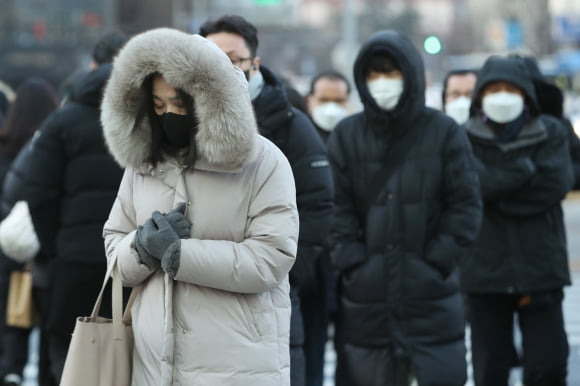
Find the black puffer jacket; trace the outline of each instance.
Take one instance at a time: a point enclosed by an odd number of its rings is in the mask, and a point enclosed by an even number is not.
[[[79,79],[73,87],[70,102],[49,116],[32,140],[23,149],[14,161],[5,179],[1,206],[4,213],[18,200],[28,201],[35,230],[41,243],[41,252],[36,261],[55,258],[84,263],[102,263],[106,261],[102,234],[103,226],[115,198],[122,175],[122,171],[109,154],[105,145],[99,118],[99,107],[103,88],[111,71],[111,65],[103,65]]]
[[[292,106],[288,100],[282,83],[276,75],[262,65],[260,69],[265,83],[263,89],[253,103],[260,134],[269,139],[277,145],[288,159],[294,175],[300,224],[298,248],[296,261],[290,273],[292,312],[290,345],[294,347],[303,345],[303,329],[297,290],[304,281],[315,280],[315,265],[324,248],[333,220],[333,187],[332,174],[328,161],[325,147],[309,118],[303,113]]]
[[[0,250],[0,273],[9,273],[13,270],[22,268],[22,264],[18,263],[4,255],[3,251]],[[13,157],[4,156],[0,156],[0,184],[4,181],[10,167],[13,161]],[[0,211],[0,219],[4,219],[10,212],[11,206],[7,206],[7,207]],[[3,191],[3,187],[0,185],[0,201],[4,194]],[[4,301],[7,299],[3,299]]]
[[[425,107],[424,92],[425,85],[423,64],[418,52],[408,39],[394,32],[382,32],[374,35],[361,50],[355,62],[354,77],[365,111],[342,120],[329,138],[329,155],[335,178],[336,223],[332,233],[332,257],[334,266],[340,271],[340,290],[339,323],[343,332],[345,361],[348,365],[352,385],[377,385],[385,383],[375,375],[387,373],[386,360],[395,350],[413,358],[419,352],[437,357],[442,357],[440,352],[430,350],[431,345],[445,344],[459,350],[463,347],[464,321],[456,262],[475,238],[480,227],[481,205],[478,182],[466,136],[453,120],[438,111]],[[378,50],[388,51],[403,72],[404,90],[396,108],[389,112],[378,107],[368,91],[364,70],[370,55]],[[368,195],[381,169],[393,167],[386,181],[382,180],[380,193],[373,199]],[[463,365],[450,362],[441,368],[454,369]]]
[[[488,293],[526,293],[531,291],[557,289],[570,283],[561,201],[572,186],[573,176],[568,145],[568,130],[561,121],[551,116],[541,115],[531,79],[522,63],[516,59],[495,57],[488,60],[480,72],[474,95],[470,120],[465,124],[479,167],[479,174],[484,204],[484,216],[481,232],[471,254],[462,262],[462,286],[465,291]],[[518,135],[508,142],[499,143],[485,121],[481,111],[480,96],[484,86],[494,81],[504,81],[514,84],[524,91],[528,113],[528,119]]]

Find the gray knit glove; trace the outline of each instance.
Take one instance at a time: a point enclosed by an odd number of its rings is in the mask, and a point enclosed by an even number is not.
[[[151,218],[146,221],[143,225],[138,228],[136,236],[136,246],[139,245],[150,255],[159,260],[160,260],[166,250],[174,241],[179,240],[179,237],[165,216],[158,211],[154,211]]]
[[[191,222],[184,216],[185,212],[187,206],[185,202],[181,202],[183,203],[178,204],[176,208],[166,214],[167,220],[173,229],[181,239],[185,239],[190,238]]]
[[[179,236],[180,238],[185,239],[190,238],[191,223],[189,221],[184,215],[186,207],[186,203],[184,202],[179,204],[176,208],[167,214],[167,218],[173,228]],[[161,267],[171,278],[175,278],[180,265],[181,241],[177,240],[170,245],[166,250],[161,259]]]
[[[161,260],[161,267],[171,278],[175,278],[180,265],[181,246],[181,242],[182,241],[178,240],[171,244],[165,252]]]

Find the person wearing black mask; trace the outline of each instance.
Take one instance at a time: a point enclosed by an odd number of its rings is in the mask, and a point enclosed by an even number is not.
[[[465,125],[475,157],[484,204],[483,221],[479,236],[470,252],[461,262],[462,289],[466,294],[471,330],[471,344],[475,383],[479,386],[507,385],[510,369],[513,363],[513,316],[517,314],[523,344],[523,382],[530,386],[562,386],[566,384],[568,345],[562,314],[563,286],[571,285],[561,202],[572,185],[573,178],[568,145],[568,133],[559,120],[541,113],[531,78],[524,64],[518,58],[491,56],[479,72],[470,110],[470,118]]]
[[[298,233],[298,217],[293,176],[288,160],[276,146],[259,134],[244,75],[217,46],[201,36],[166,28],[145,31],[131,39],[119,54],[103,98],[101,119],[107,144],[118,163],[126,170],[103,232],[109,262],[117,261],[124,285],[141,287],[132,309],[134,343],[132,385],[241,385],[286,386],[290,385],[289,330],[291,310],[288,273],[295,261]]]

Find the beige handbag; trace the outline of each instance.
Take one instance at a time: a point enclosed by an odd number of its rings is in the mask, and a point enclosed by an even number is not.
[[[17,270],[11,272],[10,277],[6,314],[6,326],[22,328],[31,328],[35,322],[35,309],[33,299],[33,280],[31,272],[27,270]]]
[[[116,260],[113,260],[110,265],[105,276],[104,282],[90,317],[78,317],[76,323],[67,355],[60,383],[61,386],[129,386],[131,381],[133,339],[130,310],[138,291],[139,286],[132,290],[125,312],[122,315],[122,286]],[[109,319],[98,316],[104,291],[110,276],[113,276],[112,297],[113,318]]]

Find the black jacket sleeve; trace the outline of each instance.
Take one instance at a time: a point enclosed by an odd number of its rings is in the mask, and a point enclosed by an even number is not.
[[[429,242],[425,254],[425,258],[445,274],[450,272],[463,252],[476,238],[480,228],[482,217],[482,204],[478,176],[474,166],[472,151],[465,132],[455,125],[454,127],[450,128],[445,139],[442,158],[443,162],[443,180],[441,197],[443,201],[442,210],[436,236]]]
[[[534,174],[536,170],[536,166],[530,157],[523,157],[516,159],[508,165],[498,166],[494,166],[486,165],[474,155],[474,162],[479,178],[483,200],[486,202],[498,200],[506,197],[513,192],[523,187]]]
[[[558,204],[563,200],[573,184],[573,171],[570,156],[568,141],[568,133],[566,128],[554,119],[550,118],[551,124],[548,129],[549,136],[546,141],[539,144],[532,158],[537,172],[532,177],[524,186],[496,204],[498,210],[504,213],[519,216],[527,216],[541,213]]]
[[[580,138],[576,134],[572,125],[569,120],[565,120],[565,123],[568,128],[569,138],[569,147],[574,176],[574,181],[573,190],[580,190]]]
[[[335,216],[334,225],[331,234],[331,259],[332,265],[339,273],[362,262],[366,259],[366,247],[363,239],[364,233],[354,203],[353,187],[349,175],[348,165],[355,165],[354,160],[350,159],[345,144],[345,139],[337,128],[330,136],[328,142],[329,158],[333,171],[335,190],[334,200],[335,204]]]
[[[290,279],[293,284],[298,286],[306,280],[313,279],[316,261],[326,246],[333,220],[333,183],[331,170],[324,145],[308,117],[294,108],[294,115],[289,130],[287,142],[284,150],[294,173],[300,224],[298,251],[296,262],[290,273]]]

